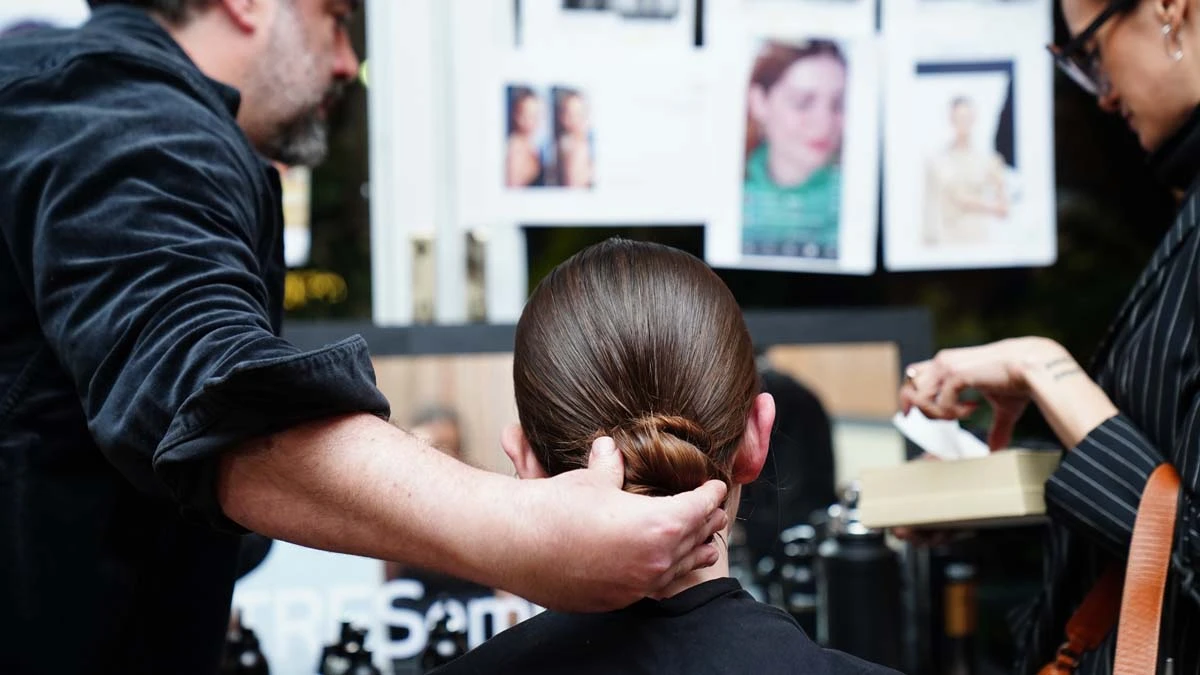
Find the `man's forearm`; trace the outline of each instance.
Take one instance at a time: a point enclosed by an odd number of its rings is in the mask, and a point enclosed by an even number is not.
[[[312,423],[249,442],[222,456],[218,492],[223,511],[234,521],[264,535],[305,546],[421,566],[493,586],[503,586],[506,581],[498,553],[519,541],[521,533],[513,529],[523,521],[514,515],[520,491],[516,480],[470,467],[440,453],[422,441],[373,416],[363,414]]]

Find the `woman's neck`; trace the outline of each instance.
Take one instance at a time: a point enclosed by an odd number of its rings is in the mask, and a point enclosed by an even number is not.
[[[730,576],[728,552],[728,543],[729,531],[727,530],[714,539],[718,552],[718,561],[710,567],[697,569],[677,579],[659,593],[652,596],[656,600],[666,599],[702,583]]]
[[[783,157],[778,153],[771,152],[768,147],[767,158],[767,166],[772,182],[781,187],[793,187],[804,184],[821,166],[793,160]]]

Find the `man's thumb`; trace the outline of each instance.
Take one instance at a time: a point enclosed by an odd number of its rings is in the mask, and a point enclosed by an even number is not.
[[[588,470],[598,471],[604,474],[611,483],[618,487],[622,487],[624,483],[624,468],[621,454],[617,450],[614,442],[611,437],[604,436],[597,439],[593,442],[589,456],[588,465]]]

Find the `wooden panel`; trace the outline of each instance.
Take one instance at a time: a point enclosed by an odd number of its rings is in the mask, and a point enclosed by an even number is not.
[[[816,393],[832,417],[889,420],[897,410],[897,394],[899,387],[899,351],[895,343],[860,343],[855,344],[799,345],[782,345],[770,348],[766,354],[768,362],[777,369],[795,377]]]

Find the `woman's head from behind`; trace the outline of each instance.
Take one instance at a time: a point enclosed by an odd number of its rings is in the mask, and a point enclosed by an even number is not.
[[[1121,114],[1146,149],[1155,150],[1186,121],[1200,101],[1200,0],[1060,0],[1068,32],[1074,37],[1066,55],[1082,65],[1099,87],[1097,94],[1102,108]]]
[[[523,478],[554,474],[586,466],[591,443],[600,436],[612,436],[625,461],[625,489],[642,494],[667,495],[688,491],[716,477],[732,487],[753,480],[761,468],[775,411],[769,395],[760,394],[753,348],[739,308],[726,286],[703,262],[683,252],[656,244],[611,240],[582,251],[552,271],[534,291],[518,324],[514,354],[514,387],[523,437],[506,434],[504,446]]]
[[[812,170],[832,162],[841,146],[848,64],[837,43],[825,40],[814,40],[803,44],[766,43],[760,51],[751,76],[748,98],[747,152],[765,142],[771,154],[785,162]]]

